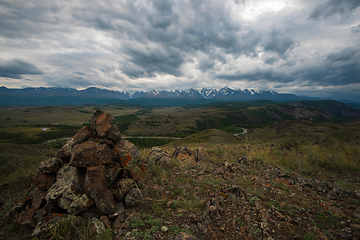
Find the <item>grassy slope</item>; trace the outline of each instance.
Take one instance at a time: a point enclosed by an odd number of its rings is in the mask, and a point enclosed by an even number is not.
[[[159,192],[154,191],[153,200],[147,214],[159,216],[170,214],[177,226],[184,224],[188,212],[200,215],[204,207],[203,199],[210,192],[218,191],[221,186],[232,183],[212,173],[226,162],[230,163],[235,161],[245,154],[255,165],[249,170],[255,179],[261,177],[262,163],[283,167],[289,173],[297,172],[310,178],[333,181],[339,185],[351,190],[360,189],[360,146],[360,120],[354,121],[345,124],[329,123],[315,123],[300,119],[293,121],[285,121],[260,129],[253,129],[243,136],[236,138],[230,133],[215,129],[199,132],[163,146],[170,154],[174,151],[176,145],[184,145],[193,149],[199,146],[208,153],[210,162],[202,167],[195,166],[191,163],[173,163],[177,170],[172,171],[158,168],[149,161],[149,166],[154,176],[153,180],[166,190]],[[33,180],[34,175],[40,162],[54,155],[56,150],[43,145],[21,145],[2,143],[0,147],[2,169],[1,174],[1,200],[4,205],[0,210],[3,215],[14,203],[23,198]],[[256,186],[257,182],[246,177],[236,179],[237,183],[254,195],[249,199],[250,203],[254,197],[264,197],[264,199],[271,199],[263,191]],[[167,113],[177,113],[180,119],[186,119],[187,112],[180,108],[164,109],[148,112],[146,116],[163,116]],[[302,208],[306,208],[314,204],[311,198],[307,199],[298,196],[293,203]],[[166,210],[164,199],[170,200],[175,198],[176,204],[171,209],[171,214]],[[119,111],[136,114],[139,109],[119,109]],[[140,151],[145,159],[148,155],[150,149],[144,149]],[[275,205],[284,200],[271,195],[275,200]],[[287,188],[279,183],[275,183],[282,191]],[[205,114],[217,111],[212,109],[207,109]],[[323,224],[320,219],[315,218],[316,224]],[[167,119],[175,116],[167,114]],[[286,193],[293,194],[289,188]]]

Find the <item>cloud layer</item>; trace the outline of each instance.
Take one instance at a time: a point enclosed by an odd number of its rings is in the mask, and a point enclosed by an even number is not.
[[[326,0],[314,2],[307,0],[288,1],[282,0],[273,1],[257,0],[252,1],[230,0],[221,1],[209,0],[122,0],[118,1],[104,0],[87,1],[83,0],[60,0],[56,1],[34,0],[0,0],[0,49],[1,53],[0,66],[0,84],[9,87],[51,86],[85,88],[92,86],[124,91],[178,89],[210,87],[219,88],[227,85],[235,87],[293,93],[303,95],[338,98],[347,98],[360,101],[360,4],[359,0]]]

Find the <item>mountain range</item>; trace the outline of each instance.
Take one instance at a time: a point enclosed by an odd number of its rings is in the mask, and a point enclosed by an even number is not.
[[[79,90],[71,88],[46,87],[17,89],[11,89],[4,87],[0,87],[0,105],[61,105],[68,104],[72,105],[91,104],[96,103],[100,104],[113,103],[122,103],[151,104],[162,105],[162,103],[166,105],[179,105],[175,102],[181,101],[181,104],[198,103],[207,103],[217,101],[245,101],[262,100],[285,101],[316,100],[316,98],[305,97],[292,94],[285,94],[272,91],[266,91],[244,90],[225,87],[218,90],[214,89],[205,88],[198,90],[191,88],[187,90],[165,90],[161,91],[155,90],[149,91],[123,92],[97,88],[93,87],[83,90]],[[169,99],[172,104],[162,101],[163,98]]]

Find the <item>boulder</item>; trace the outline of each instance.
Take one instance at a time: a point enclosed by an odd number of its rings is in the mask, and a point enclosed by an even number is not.
[[[112,195],[111,191],[107,188],[106,173],[105,166],[93,166],[87,168],[85,179],[84,187],[89,196],[95,201],[96,206],[101,213],[105,214],[109,214],[114,212],[116,208],[115,202]]]
[[[91,236],[98,236],[102,234],[106,229],[104,223],[100,221],[100,219],[94,217],[90,219],[89,229]]]
[[[153,147],[149,155],[149,159],[155,162],[155,164],[165,167],[170,166],[171,160],[171,158],[169,154],[165,151],[164,151],[159,147]]]
[[[51,174],[38,174],[35,179],[34,182],[36,187],[41,190],[46,191],[54,184],[56,180],[55,175]]]
[[[123,204],[122,202],[118,202],[116,205],[116,209],[115,212],[109,215],[109,218],[113,219],[118,218],[121,214],[124,219],[124,217],[125,209]]]
[[[71,140],[67,141],[59,151],[57,154],[57,157],[61,158],[61,159],[64,163],[68,163],[70,160],[72,154],[73,148],[72,150],[73,143],[73,139],[69,139]]]
[[[64,166],[58,171],[57,176],[57,180],[52,186],[47,193],[45,198],[48,202],[52,202],[56,201],[60,207],[66,210],[71,214],[76,214],[84,210],[93,204],[93,202],[84,192],[83,186],[84,178],[77,168],[68,164],[64,164]]]
[[[133,207],[139,205],[142,201],[142,194],[140,190],[136,188],[134,188],[126,195],[125,200],[125,206],[128,207]]]
[[[121,139],[121,134],[117,126],[118,125],[113,124],[109,131],[108,132],[105,136],[106,139],[110,140],[115,144],[116,144],[120,141],[121,141],[122,137]]]
[[[208,160],[208,156],[206,152],[204,151],[199,147],[200,148],[196,148],[194,154],[195,152],[195,160],[198,162],[206,161]]]
[[[195,161],[195,152],[194,152],[188,148],[183,146],[178,146],[175,150],[173,154],[173,158],[179,161],[183,161],[186,160],[191,161]]]
[[[72,139],[73,145],[74,146],[83,142],[86,141],[91,138],[95,138],[96,136],[94,132],[94,131],[91,130],[90,127],[89,127],[85,125],[85,126],[80,129],[74,136]]]
[[[79,130],[74,136],[74,137],[67,142],[59,151],[57,155],[60,158],[65,162],[69,162],[70,159],[73,151],[73,147],[76,145],[88,140],[88,139],[93,138],[97,137],[96,136],[93,130],[92,130],[87,126],[85,126]]]
[[[113,125],[113,120],[112,116],[108,113],[103,113],[97,117],[95,128],[96,134],[100,137],[105,137],[109,132]]]
[[[113,163],[107,165],[106,168],[106,177],[108,186],[109,186],[114,183],[114,182],[117,178],[121,172],[122,169],[119,163],[115,162],[111,162]]]
[[[77,145],[74,147],[70,162],[70,165],[80,167],[86,168],[92,166],[100,166],[106,164],[110,164],[116,158],[116,154],[114,150],[110,149],[107,144],[102,144],[97,142],[91,141],[87,141]]]
[[[127,167],[130,162],[134,163],[138,161],[140,157],[140,154],[138,150],[135,145],[128,141],[124,139],[121,139],[116,145],[114,149],[117,153],[120,164],[125,168],[127,168]]]
[[[48,192],[44,191],[41,190],[37,188],[34,190],[32,202],[32,207],[36,209],[39,209],[41,205],[45,202],[45,196],[48,194],[46,193]]]
[[[40,163],[39,166],[39,173],[47,174],[51,174],[52,172],[54,175],[63,164],[62,160],[59,158],[52,158],[50,159],[49,159]]]
[[[97,120],[100,115],[104,114],[105,113],[101,110],[96,110],[96,111],[92,117],[91,116],[90,123],[90,129],[95,132],[96,128],[96,124]]]
[[[120,202],[124,201],[126,194],[131,191],[130,190],[134,188],[135,185],[133,180],[129,178],[123,178],[125,179],[121,179],[113,184],[111,187],[112,192],[114,197],[116,201]]]

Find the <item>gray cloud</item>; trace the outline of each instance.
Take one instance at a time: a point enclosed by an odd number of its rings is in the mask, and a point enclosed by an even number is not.
[[[18,59],[14,59],[12,60],[7,60],[9,61],[4,60],[0,60],[0,77],[12,78],[17,79],[22,79],[22,75],[30,74],[37,75],[41,75],[42,71],[34,65],[28,62]]]
[[[294,81],[296,79],[292,76],[290,76],[285,73],[279,72],[275,72],[274,70],[270,69],[260,69],[258,68],[254,70],[249,72],[244,73],[240,72],[239,71],[233,74],[220,74],[216,75],[217,78],[224,79],[231,81],[245,80],[250,81],[254,81],[265,80],[271,82],[283,83],[290,82]]]
[[[328,54],[320,64],[316,66],[312,66],[307,68],[304,68],[300,71],[293,73],[306,80],[312,84],[326,86],[343,86],[352,84],[356,84],[360,83],[360,50],[352,48],[346,48],[336,52]]]
[[[123,49],[123,51],[128,57],[127,60],[132,63],[123,65],[120,69],[129,76],[137,78],[140,77],[152,77],[156,74],[169,74],[175,76],[181,76],[182,74],[179,68],[184,61],[183,53],[175,49],[166,49],[158,47],[151,49],[145,49],[137,48],[133,46],[129,46]]]
[[[360,33],[360,24],[351,28],[351,33]]]
[[[328,1],[321,4],[316,5],[309,17],[311,19],[327,18],[338,14],[342,15],[351,13],[360,7],[360,1],[356,0],[326,0]]]
[[[266,40],[265,40],[263,44],[264,46],[264,50],[267,51],[274,52],[281,56],[284,56],[286,52],[287,52],[294,48],[295,44],[296,44],[294,40],[280,31],[276,29],[273,29],[270,33]]]

